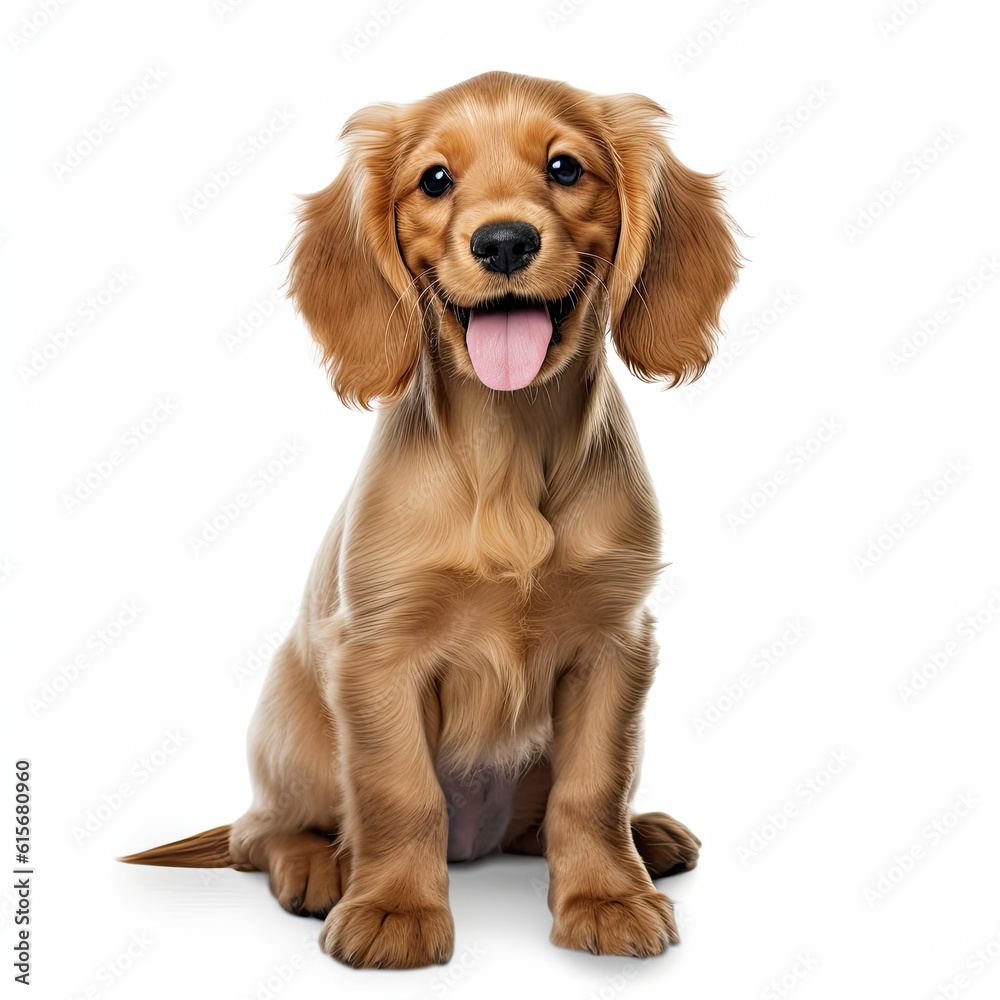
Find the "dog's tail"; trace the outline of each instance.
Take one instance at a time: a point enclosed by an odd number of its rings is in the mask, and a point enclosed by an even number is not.
[[[214,828],[177,841],[117,859],[122,862],[133,864],[188,868],[213,868],[236,867],[245,870],[252,866],[235,863],[229,851],[230,824]]]

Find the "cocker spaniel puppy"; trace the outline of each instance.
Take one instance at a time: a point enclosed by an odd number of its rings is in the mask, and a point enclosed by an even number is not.
[[[699,376],[710,359],[720,308],[736,277],[739,256],[713,178],[684,168],[663,140],[664,110],[640,95],[598,96],[555,82],[493,71],[407,106],[379,104],[357,112],[345,126],[347,163],[330,186],[304,200],[289,282],[342,400],[366,407],[380,401],[375,431],[361,469],[316,558],[297,625],[273,661],[249,735],[254,804],[234,824],[124,859],[137,863],[265,870],[283,908],[325,917],[320,944],[330,955],[355,966],[406,968],[447,961],[454,947],[447,864],[500,850],[544,855],[548,859],[554,944],[605,954],[651,956],[678,940],[671,905],[651,880],[695,865],[700,841],[666,813],[629,814],[639,754],[640,714],[657,663],[652,621],[643,604],[661,566],[658,507],[631,420],[606,362],[605,333],[636,376],[675,384]]]

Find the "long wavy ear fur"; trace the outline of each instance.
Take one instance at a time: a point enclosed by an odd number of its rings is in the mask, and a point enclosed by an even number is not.
[[[658,104],[640,95],[626,94],[601,99],[606,140],[614,167],[619,192],[621,224],[613,271],[609,278],[612,336],[617,350],[632,372],[647,382],[665,377],[672,386],[699,377],[714,352],[720,308],[738,276],[740,257],[714,176],[694,172],[679,162],[667,145],[662,131],[669,118]]]
[[[305,198],[299,213],[299,225],[289,277],[289,289],[320,347],[335,390],[345,402],[368,408],[374,399],[392,400],[405,390],[417,364],[421,335],[418,321],[414,320],[416,292],[400,255],[396,238],[394,205],[391,192],[392,172],[398,157],[399,109],[393,105],[373,105],[351,116],[341,135],[348,143],[348,158],[338,177],[327,188]]]

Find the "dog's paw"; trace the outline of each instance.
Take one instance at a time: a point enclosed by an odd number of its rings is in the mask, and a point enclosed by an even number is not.
[[[341,897],[343,886],[340,855],[327,837],[315,834],[298,834],[276,839],[270,848],[268,861],[270,888],[282,907],[294,915],[325,917]]]
[[[452,956],[454,932],[452,916],[447,906],[426,906],[404,909],[367,901],[345,899],[330,912],[320,936],[320,948],[333,957],[356,968],[382,968],[409,969],[447,962]]]
[[[697,864],[701,842],[686,826],[665,813],[653,812],[634,815],[631,820],[632,839],[652,879],[693,869]]]
[[[659,954],[670,944],[679,943],[672,904],[666,896],[654,891],[625,898],[600,898],[577,896],[560,905],[555,912],[551,941],[558,946],[600,954],[647,957]]]

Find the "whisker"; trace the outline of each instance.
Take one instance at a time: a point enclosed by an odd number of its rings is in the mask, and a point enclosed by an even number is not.
[[[384,332],[385,337],[388,333],[389,325],[396,310],[399,306],[403,298],[415,283],[419,281],[422,277],[432,271],[433,267],[429,267],[416,276],[414,276],[397,298],[387,320],[386,326]]]
[[[411,323],[413,312],[420,304],[420,300],[428,289],[426,288],[419,293],[409,311],[406,318],[406,322],[403,333],[403,347],[404,349],[410,335]],[[390,357],[389,348],[388,329],[389,321],[387,321],[383,343],[384,357],[387,368],[391,367],[392,361]],[[417,280],[428,272],[424,271],[410,282],[403,294],[398,297],[396,305],[392,308],[394,312],[402,298],[413,284]],[[420,331],[417,331],[417,335],[420,336]]]
[[[409,333],[410,324],[413,314],[425,292],[434,288],[433,267],[429,267],[415,277],[411,285],[416,281],[428,274],[432,274],[431,280],[425,288],[421,290],[409,311],[406,318],[406,334]],[[402,297],[402,295],[397,301],[397,306]]]
[[[641,275],[637,282],[632,282],[632,289],[638,296],[651,322],[652,316],[648,303],[639,286],[641,279]],[[602,261],[621,274],[626,277],[625,272],[611,261],[599,255],[580,251],[581,256],[591,257]],[[605,283],[604,288],[608,293],[610,308],[610,294]],[[597,277],[595,272],[594,277]]]

